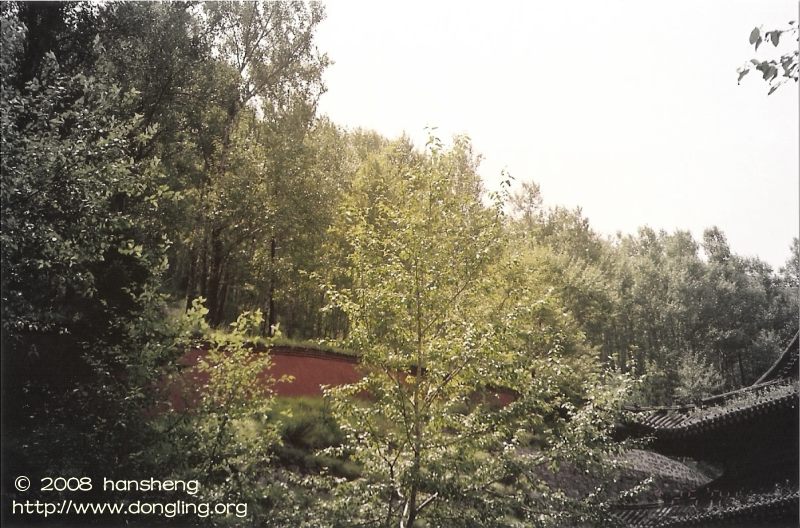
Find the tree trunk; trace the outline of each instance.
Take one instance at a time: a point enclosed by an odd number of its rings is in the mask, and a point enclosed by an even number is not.
[[[740,383],[743,387],[746,383],[745,378],[745,372],[743,364],[742,353],[740,348],[737,352],[739,369],[740,373]]]
[[[209,324],[215,327],[221,323],[220,298],[220,289],[222,277],[223,257],[222,253],[223,249],[221,238],[221,231],[218,227],[211,230],[211,264],[208,270],[208,281],[206,290],[207,306],[209,313]]]
[[[185,310],[187,311],[191,308],[192,302],[197,295],[197,272],[198,264],[197,262],[199,257],[193,247],[189,252],[190,256],[190,262],[185,293]]]
[[[272,337],[274,333],[274,328],[277,323],[277,315],[275,311],[275,306],[274,297],[276,277],[275,265],[276,255],[276,240],[274,236],[270,239],[270,277],[267,296],[267,310],[268,314],[267,321],[267,336]]]

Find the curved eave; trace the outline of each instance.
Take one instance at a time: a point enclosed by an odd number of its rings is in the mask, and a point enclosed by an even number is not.
[[[688,405],[668,407],[629,407],[624,410],[640,415],[626,424],[621,424],[616,435],[620,437],[650,435],[673,438],[690,436],[713,429],[724,428],[736,423],[746,422],[760,416],[788,407],[796,408],[798,404],[798,390],[796,382],[798,378],[798,357],[800,353],[800,330],[773,365],[752,385],[726,393],[712,396],[701,401],[698,405]],[[794,389],[791,394],[777,394],[744,407],[730,407],[730,399],[755,394],[778,387],[791,383]],[[693,414],[704,409],[720,409],[716,412]]]
[[[758,385],[779,378],[798,378],[798,358],[800,343],[800,331],[797,332],[789,345],[775,362],[753,385]]]
[[[718,429],[734,425],[739,428],[742,424],[758,417],[773,413],[781,409],[797,408],[798,402],[798,386],[792,383],[792,392],[764,400],[749,406],[731,409],[721,413],[692,419],[685,415],[674,415],[667,417],[660,417],[643,421],[642,425],[654,435],[666,438],[685,438],[714,429]]]
[[[718,525],[725,526],[751,526],[767,520],[792,522],[798,518],[797,506],[800,493],[795,491],[784,495],[764,494],[753,494],[743,504],[727,499],[694,507],[691,503],[679,502],[668,504],[647,504],[618,506],[615,515],[624,526],[658,528]]]

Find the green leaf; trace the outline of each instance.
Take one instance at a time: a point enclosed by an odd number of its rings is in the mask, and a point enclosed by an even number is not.
[[[773,31],[770,33],[770,37],[773,44],[776,48],[778,46],[781,33],[780,31]]]
[[[751,32],[749,39],[750,44],[755,44],[760,37],[760,29],[756,26]]]
[[[750,72],[749,68],[742,68],[738,70],[739,75],[737,81],[737,83],[741,81],[745,75],[746,75]]]

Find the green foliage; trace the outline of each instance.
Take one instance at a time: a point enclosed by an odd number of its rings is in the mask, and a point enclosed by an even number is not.
[[[722,378],[716,369],[698,354],[690,352],[684,355],[679,362],[678,370],[679,382],[675,390],[675,395],[679,400],[686,401],[695,401],[709,396],[718,391],[722,385]]]
[[[311,450],[324,448],[341,444],[343,437],[330,411],[329,406],[322,398],[296,397],[294,398],[279,398],[276,403],[276,416],[280,421],[280,433],[285,444]]]
[[[147,389],[170,354],[160,311],[164,301],[157,288],[166,266],[165,251],[169,243],[152,216],[164,196],[156,159],[134,159],[133,154],[150,133],[139,128],[140,117],[130,111],[136,94],[120,91],[103,56],[102,43],[95,41],[93,50],[72,58],[60,50],[61,64],[50,49],[35,57],[32,42],[59,39],[57,34],[30,34],[18,19],[30,6],[3,7],[2,161],[0,191],[2,206],[2,318],[5,399],[18,402],[12,410],[4,406],[4,423],[10,427],[15,463],[27,470],[84,471],[91,475],[98,467],[117,466],[121,473],[133,471],[132,461],[145,439],[139,416],[154,401]],[[97,446],[88,461],[86,445]]]
[[[195,255],[204,269],[196,271],[219,313],[227,276],[239,281],[247,251],[274,226],[274,216],[261,215],[265,201],[278,202],[270,181],[289,172],[277,167],[278,154],[290,159],[310,120],[325,56],[317,56],[310,38],[323,13],[317,4],[234,4],[213,6],[207,17],[190,4],[143,4],[137,3],[36,5],[20,3],[2,7],[2,223],[3,367],[10,384],[4,384],[4,399],[19,402],[12,410],[4,404],[4,424],[12,431],[6,451],[15,461],[5,471],[35,475],[41,471],[95,475],[113,466],[115,478],[176,475],[199,478],[209,499],[252,498],[255,509],[272,509],[277,496],[261,489],[271,449],[279,439],[276,426],[265,418],[269,409],[271,381],[263,375],[269,356],[254,357],[243,343],[260,333],[264,320],[255,312],[235,322],[232,334],[218,337],[197,370],[208,380],[196,411],[182,416],[162,415],[158,390],[185,345],[165,318],[165,292],[176,287],[163,279],[180,277],[181,252],[197,238],[206,243]],[[248,66],[235,70],[225,45],[257,25],[269,38],[252,35]],[[200,308],[190,311],[189,336],[209,335]],[[248,86],[258,87],[250,95],[238,91]],[[167,231],[178,243],[170,248]]]
[[[179,154],[175,161],[194,165],[198,179],[177,182],[185,193],[188,218],[177,257],[185,268],[181,276],[187,301],[198,294],[208,298],[209,319],[213,327],[225,322],[245,304],[262,308],[266,315],[263,331],[271,335],[271,327],[277,323],[276,302],[285,268],[283,249],[301,229],[294,228],[295,205],[301,204],[297,212],[313,211],[313,204],[288,200],[309,180],[303,141],[311,125],[316,102],[322,90],[321,74],[328,59],[316,51],[312,35],[325,14],[319,4],[268,2],[217,2],[204,4],[198,20],[213,37],[208,43],[207,76],[183,87],[202,101],[199,116],[191,107],[184,118],[197,121],[197,130],[203,131],[199,138],[186,138],[189,151]]]
[[[753,69],[761,73],[763,79],[770,87],[767,95],[774,93],[778,88],[789,80],[798,81],[798,51],[795,44],[792,50],[786,52],[775,58],[762,60],[754,58],[737,70],[739,83]],[[764,32],[761,27],[757,27],[752,30],[749,37],[750,44],[754,46],[756,52],[764,41],[772,43],[776,49],[779,45],[782,38],[784,42],[791,40],[798,42],[798,29],[796,21],[790,21],[786,28],[777,28]]]
[[[341,446],[344,440],[344,436],[331,411],[329,404],[323,399],[316,397],[295,397],[291,398],[277,398],[272,413],[278,424],[282,444],[276,448],[276,463],[302,474],[317,474],[324,471],[339,477],[356,478],[360,473],[360,468],[345,457],[333,457],[320,452],[328,448]]]
[[[252,522],[279,525],[514,526],[603,525],[617,490],[602,481],[613,474],[616,450],[607,433],[621,400],[666,404],[753,382],[797,329],[798,245],[777,275],[761,260],[735,255],[720,229],[712,228],[698,242],[688,233],[646,229],[604,240],[578,209],[546,208],[536,183],[510,196],[511,177],[496,194],[484,194],[477,171],[479,159],[467,138],[457,137],[449,148],[433,136],[422,153],[405,137],[392,141],[368,130],[348,131],[315,114],[327,60],[313,39],[325,12],[316,2],[113,3],[12,3],[2,5],[2,176],[0,180],[3,362],[5,434],[5,474],[98,474],[114,467],[114,478],[176,477],[199,479],[205,501],[248,501]],[[329,390],[330,400],[275,401],[267,347],[305,345],[359,355],[366,376],[358,384]],[[772,90],[797,74],[797,51],[745,66],[760,71]],[[188,411],[170,409],[164,389],[189,379],[197,381]],[[798,32],[792,23],[786,30],[754,31],[750,41],[757,49],[766,40],[776,48]],[[578,492],[560,474],[591,475]],[[203,349],[197,366],[183,367],[182,354]],[[634,393],[632,376],[646,376]],[[185,314],[176,322],[166,307]]]
[[[574,404],[575,398],[595,398],[591,366],[577,373],[580,364],[592,364],[591,355],[577,346],[579,339],[553,298],[539,296],[522,282],[498,289],[498,277],[514,272],[515,262],[509,259],[502,229],[502,202],[489,209],[481,203],[481,189],[469,143],[458,137],[451,150],[444,150],[434,137],[423,155],[403,149],[402,145],[390,148],[366,165],[355,183],[351,207],[346,210],[346,237],[352,249],[348,259],[353,275],[351,288],[329,290],[330,301],[349,316],[348,346],[362,351],[363,380],[355,384],[330,390],[332,410],[348,440],[330,453],[349,454],[362,469],[359,479],[323,479],[321,486],[333,486],[332,499],[319,504],[320,513],[309,523],[336,526],[354,524],[413,526],[416,522],[450,526],[509,525],[524,521],[555,522],[544,513],[554,502],[569,503],[564,494],[550,489],[533,474],[535,467],[557,463],[553,453],[570,453],[585,463],[595,452],[588,440],[604,438],[595,407]],[[529,433],[537,430],[538,453],[530,454]],[[496,405],[501,394],[514,395],[504,406]]]
[[[707,365],[706,372],[716,371],[722,378],[722,389],[733,389],[753,382],[771,363],[796,330],[797,294],[792,282],[792,272],[796,267],[796,257],[789,260],[781,275],[777,275],[762,261],[733,254],[723,233],[715,227],[704,232],[702,246],[687,232],[665,233],[642,227],[636,235],[619,236],[616,240],[603,240],[593,232],[579,212],[544,208],[536,184],[528,184],[512,201],[510,229],[521,252],[520,260],[528,263],[564,304],[591,344],[599,348],[603,361],[648,377],[635,397],[642,404],[671,404],[675,400],[677,387],[693,386],[692,369],[680,369],[684,357],[691,356]]]
[[[269,354],[254,354],[249,342],[259,329],[264,317],[259,311],[242,313],[232,325],[229,333],[210,333],[205,319],[209,311],[202,305],[203,299],[196,299],[183,321],[184,334],[179,342],[184,348],[203,350],[197,364],[188,374],[191,393],[197,396],[183,413],[170,412],[151,421],[157,443],[154,451],[157,465],[184,479],[197,479],[201,484],[201,494],[204,500],[219,502],[247,502],[254,516],[264,515],[270,507],[270,465],[274,447],[280,443],[279,423],[271,417],[274,379],[267,374],[271,363]]]
[[[797,290],[800,286],[800,239],[794,237],[790,250],[790,256],[787,260],[785,265],[780,271],[782,278],[788,286]]]
[[[162,248],[146,237],[146,216],[158,203],[157,173],[151,159],[137,165],[130,159],[130,151],[147,136],[135,136],[136,116],[121,121],[116,114],[130,104],[130,95],[123,94],[103,76],[99,64],[97,76],[65,75],[58,72],[58,66],[49,55],[41,75],[19,92],[9,83],[3,84],[3,161],[2,200],[5,210],[2,227],[4,292],[3,323],[6,331],[16,334],[28,331],[67,332],[69,323],[61,318],[65,311],[62,306],[74,298],[87,299],[97,298],[100,286],[96,264],[113,260],[119,267],[118,274],[132,278],[137,269],[160,266]]]

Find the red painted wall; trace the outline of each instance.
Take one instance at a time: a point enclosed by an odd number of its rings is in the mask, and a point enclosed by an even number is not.
[[[321,386],[326,385],[337,386],[356,382],[361,378],[356,358],[335,354],[303,349],[277,347],[272,349],[272,366],[268,373],[275,379],[279,379],[283,375],[290,375],[294,377],[293,382],[278,382],[274,387],[276,394],[280,396],[322,396]]]
[[[264,374],[264,378],[279,379],[284,376],[293,376],[293,381],[277,382],[274,386],[274,392],[279,396],[323,396],[322,385],[338,386],[358,381],[361,377],[358,367],[358,360],[354,357],[336,353],[298,347],[277,346],[270,349],[272,367]],[[196,348],[186,353],[178,362],[184,369],[180,374],[165,384],[167,388],[168,398],[172,408],[177,411],[183,411],[193,406],[200,399],[200,391],[207,380],[207,375],[193,368],[207,351],[201,348]]]
[[[298,347],[277,346],[270,349],[272,364],[266,375],[274,379],[287,375],[295,378],[290,382],[277,382],[273,389],[278,396],[323,396],[322,385],[335,386],[357,382],[361,377],[357,358],[337,353]],[[181,358],[179,363],[186,368],[181,374],[167,383],[168,398],[173,409],[177,411],[183,411],[191,407],[199,400],[200,392],[208,377],[193,368],[205,352],[201,347],[190,351]],[[502,405],[510,403],[515,398],[510,391],[500,390],[490,396]],[[264,350],[256,353],[266,353]]]

